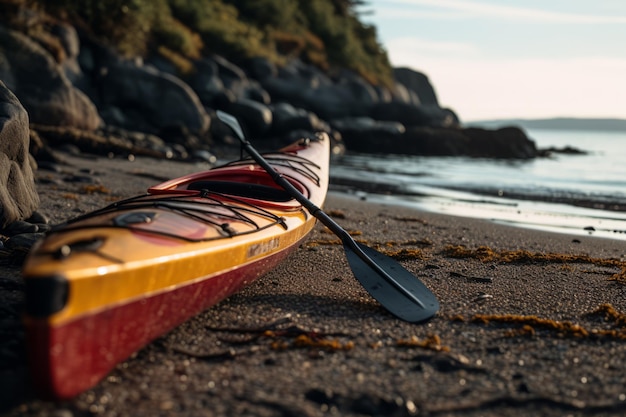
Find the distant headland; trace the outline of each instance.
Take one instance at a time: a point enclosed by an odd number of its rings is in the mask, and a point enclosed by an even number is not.
[[[582,130],[605,131],[613,131],[626,132],[626,119],[608,118],[578,118],[560,117],[558,118],[536,119],[510,119],[488,120],[474,121],[465,123],[465,125],[487,128],[496,128],[506,126],[517,126],[526,129],[541,129],[564,130]]]

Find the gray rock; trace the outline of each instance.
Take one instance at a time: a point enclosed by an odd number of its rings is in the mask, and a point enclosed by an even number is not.
[[[362,134],[366,133],[374,135],[384,132],[393,135],[402,135],[406,130],[405,126],[398,122],[388,121],[379,121],[366,117],[360,117],[358,118],[348,118],[332,120],[331,122],[331,126],[341,132],[344,137],[350,134]]]
[[[282,102],[271,106],[273,114],[273,121],[271,130],[271,134],[275,136],[283,136],[287,134],[291,131],[302,131],[315,132],[322,131],[329,132],[331,127],[314,113],[307,110],[295,107],[288,103]]]
[[[44,237],[44,233],[20,233],[22,234],[17,234],[8,239],[5,244],[8,249],[12,251],[20,251],[24,255],[27,253],[35,242]]]
[[[0,77],[19,99],[29,115],[30,123],[59,126],[69,126],[92,131],[102,123],[95,106],[87,96],[72,85],[62,68],[45,49],[21,33],[0,26]]]
[[[529,139],[522,129],[515,127],[507,127],[494,130],[478,128],[469,128],[463,129],[464,135],[470,138],[472,146],[468,153],[471,156],[483,156],[499,158],[511,158],[528,159],[536,157],[538,153],[535,142]]]
[[[239,99],[225,107],[223,110],[235,116],[242,124],[251,137],[257,136],[267,132],[272,124],[272,113],[269,107],[256,101],[248,99]]]
[[[366,108],[375,103],[379,102],[379,97],[375,88],[361,77],[351,72],[344,71],[343,76],[339,80],[339,86],[348,90],[351,94],[352,98],[355,103],[365,107]]]
[[[285,67],[280,69],[278,77],[265,79],[261,83],[275,101],[284,101],[313,112],[323,119],[332,119],[345,117],[364,116],[368,115],[372,106],[381,101],[380,95],[376,89],[359,76],[349,71],[344,71],[334,82],[314,68],[297,61]]]
[[[245,98],[267,105],[271,104],[271,97],[268,92],[264,89],[258,84],[252,81],[248,88],[243,91],[244,97]]]
[[[38,211],[34,211],[28,219],[26,219],[28,222],[38,224],[49,224],[50,222],[49,218],[44,214]]]
[[[141,66],[131,62],[122,62],[111,67],[101,79],[101,105],[111,111],[103,111],[103,116],[109,123],[118,125],[124,128],[137,130],[138,120],[146,132],[155,133],[168,126],[183,125],[193,132],[203,134],[207,132],[210,124],[210,119],[198,97],[192,89],[178,78],[148,66]]]
[[[276,66],[266,58],[257,57],[249,60],[247,67],[250,72],[252,77],[258,80],[262,80],[270,78],[276,77],[278,73]]]
[[[391,101],[395,101],[403,103],[410,104],[412,101],[411,95],[406,87],[402,83],[395,82],[393,87],[390,93],[392,100],[385,100],[385,102]]]
[[[269,92],[274,102],[281,101],[288,102],[298,107],[302,107],[306,106],[306,100],[303,100],[302,93],[314,88],[313,82],[309,80],[297,78],[290,78],[276,77],[263,80],[262,84],[265,90]]]
[[[485,158],[520,159],[532,158],[538,155],[535,143],[531,140],[519,129],[509,128],[492,131],[492,130],[472,128],[468,129],[448,128],[436,128],[409,126],[404,133],[400,134],[391,130],[365,130],[360,134],[344,134],[343,138],[347,148],[353,151],[368,153],[388,153],[433,156],[465,156]]]
[[[427,76],[420,72],[407,68],[394,68],[393,73],[394,77],[397,82],[405,86],[409,92],[413,92],[417,95],[418,103],[414,102],[411,104],[420,104],[424,106],[432,106],[439,107],[438,100],[434,89]]]
[[[28,115],[15,95],[0,80],[0,226],[3,227],[12,222],[30,217],[38,207],[40,202],[35,186],[32,168],[29,162],[29,122]]]
[[[307,81],[315,88],[322,86],[329,86],[336,83],[325,73],[316,67],[304,63],[298,59],[293,59],[284,66],[280,68],[278,72],[278,77],[286,79],[299,79]]]
[[[302,98],[306,101],[304,107],[309,109],[325,119],[337,118],[363,115],[363,103],[358,102],[349,87],[342,85],[337,85],[333,86],[323,86],[319,88],[307,90],[302,93]]]
[[[82,72],[78,61],[78,57],[80,53],[80,41],[77,33],[74,27],[68,24],[60,23],[54,25],[51,30],[51,33],[59,39],[65,53],[65,59],[61,62],[61,66],[63,69],[65,74],[72,84],[74,85],[82,79]]]
[[[225,88],[223,81],[219,77],[219,72],[217,64],[213,61],[208,59],[203,59],[195,62],[196,71],[189,80],[189,85],[196,93],[204,105],[210,107],[214,106],[217,97],[224,92]]]
[[[407,126],[418,126],[441,127],[446,127],[447,115],[441,108],[432,106],[425,106],[399,102],[390,102],[386,103],[378,103],[373,105],[370,110],[369,116],[375,120],[388,121],[393,121],[401,123]]]
[[[2,234],[6,236],[12,236],[20,234],[29,233],[35,233],[39,231],[38,225],[21,220],[17,220],[10,223],[2,230]]]
[[[229,90],[234,93],[237,98],[245,98],[245,91],[250,87],[250,81],[247,77],[243,69],[224,58],[220,56],[215,55],[206,59],[213,62],[216,66],[219,77],[223,84],[225,89]]]

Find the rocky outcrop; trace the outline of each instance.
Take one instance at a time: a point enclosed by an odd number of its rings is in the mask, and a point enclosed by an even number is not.
[[[384,123],[371,121],[363,129],[354,123],[346,124],[343,131],[343,139],[347,148],[358,152],[369,153],[381,153],[381,148],[386,153],[432,156],[464,156],[488,158],[516,159],[528,159],[536,157],[539,153],[534,142],[527,137],[520,129],[512,127],[495,130],[490,130],[474,128],[445,128],[413,127],[402,129],[396,124],[389,122]]]
[[[49,37],[55,38],[57,51],[52,54],[40,45],[42,38],[31,37],[0,27],[0,76],[22,101],[42,139],[57,144],[67,140],[91,152],[109,147],[110,151],[162,155],[181,158],[207,151],[218,141],[232,143],[228,130],[211,118],[217,109],[229,112],[241,122],[248,135],[256,140],[274,140],[273,144],[320,130],[330,133],[335,145],[332,149],[382,153],[397,152],[427,155],[459,155],[500,158],[528,158],[538,155],[533,143],[519,130],[492,131],[462,128],[454,111],[440,107],[434,88],[426,75],[408,68],[394,69],[395,82],[390,86],[372,85],[355,73],[345,70],[326,72],[295,58],[280,67],[264,58],[255,58],[237,65],[221,56],[205,56],[193,62],[183,75],[176,65],[159,55],[140,59],[124,59],[98,40],[63,23],[46,21]]]
[[[37,208],[39,204],[39,198],[35,188],[33,172],[29,158],[29,125],[28,114],[15,95],[0,80],[0,229],[13,222],[29,218]]]
[[[534,141],[528,138],[524,131],[516,127],[507,127],[493,130],[479,128],[469,128],[463,129],[463,134],[469,138],[471,143],[471,149],[467,149],[467,155],[472,156],[476,156],[498,158],[514,158],[529,159],[538,156],[539,152]]]
[[[72,84],[59,64],[49,52],[28,37],[18,32],[9,30],[0,26],[0,78],[13,93],[17,96],[28,113],[32,122],[42,124],[70,126],[87,130],[96,129],[101,123],[101,119],[96,108],[86,95]]]

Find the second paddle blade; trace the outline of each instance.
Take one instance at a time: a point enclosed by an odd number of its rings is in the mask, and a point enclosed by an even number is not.
[[[365,245],[357,243],[360,249],[401,286],[419,300],[419,303],[408,297],[394,285],[383,277],[347,245],[344,245],[347,259],[355,276],[369,293],[389,311],[399,318],[409,322],[420,322],[431,318],[439,309],[439,304],[433,293],[411,273],[394,260]]]

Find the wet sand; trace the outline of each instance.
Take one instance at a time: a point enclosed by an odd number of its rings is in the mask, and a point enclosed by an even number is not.
[[[492,416],[623,415],[626,411],[626,247],[623,241],[557,234],[508,227],[480,220],[438,215],[330,193],[324,209],[359,240],[398,259],[436,294],[442,306],[438,315],[425,324],[411,324],[396,319],[379,306],[354,279],[337,239],[319,224],[305,245],[275,270],[246,289],[173,330],[120,364],[103,382],[68,402],[54,403],[38,400],[29,388],[24,353],[18,348],[23,336],[15,318],[3,318],[0,351],[2,416],[231,416],[358,416],[363,415]],[[139,159],[133,162],[119,159],[67,158],[71,165],[62,166],[63,172],[38,171],[42,209],[55,223],[100,207],[119,198],[135,195],[163,180],[204,169],[201,165]],[[10,307],[20,306],[21,298],[18,267],[4,267],[0,294]]]

